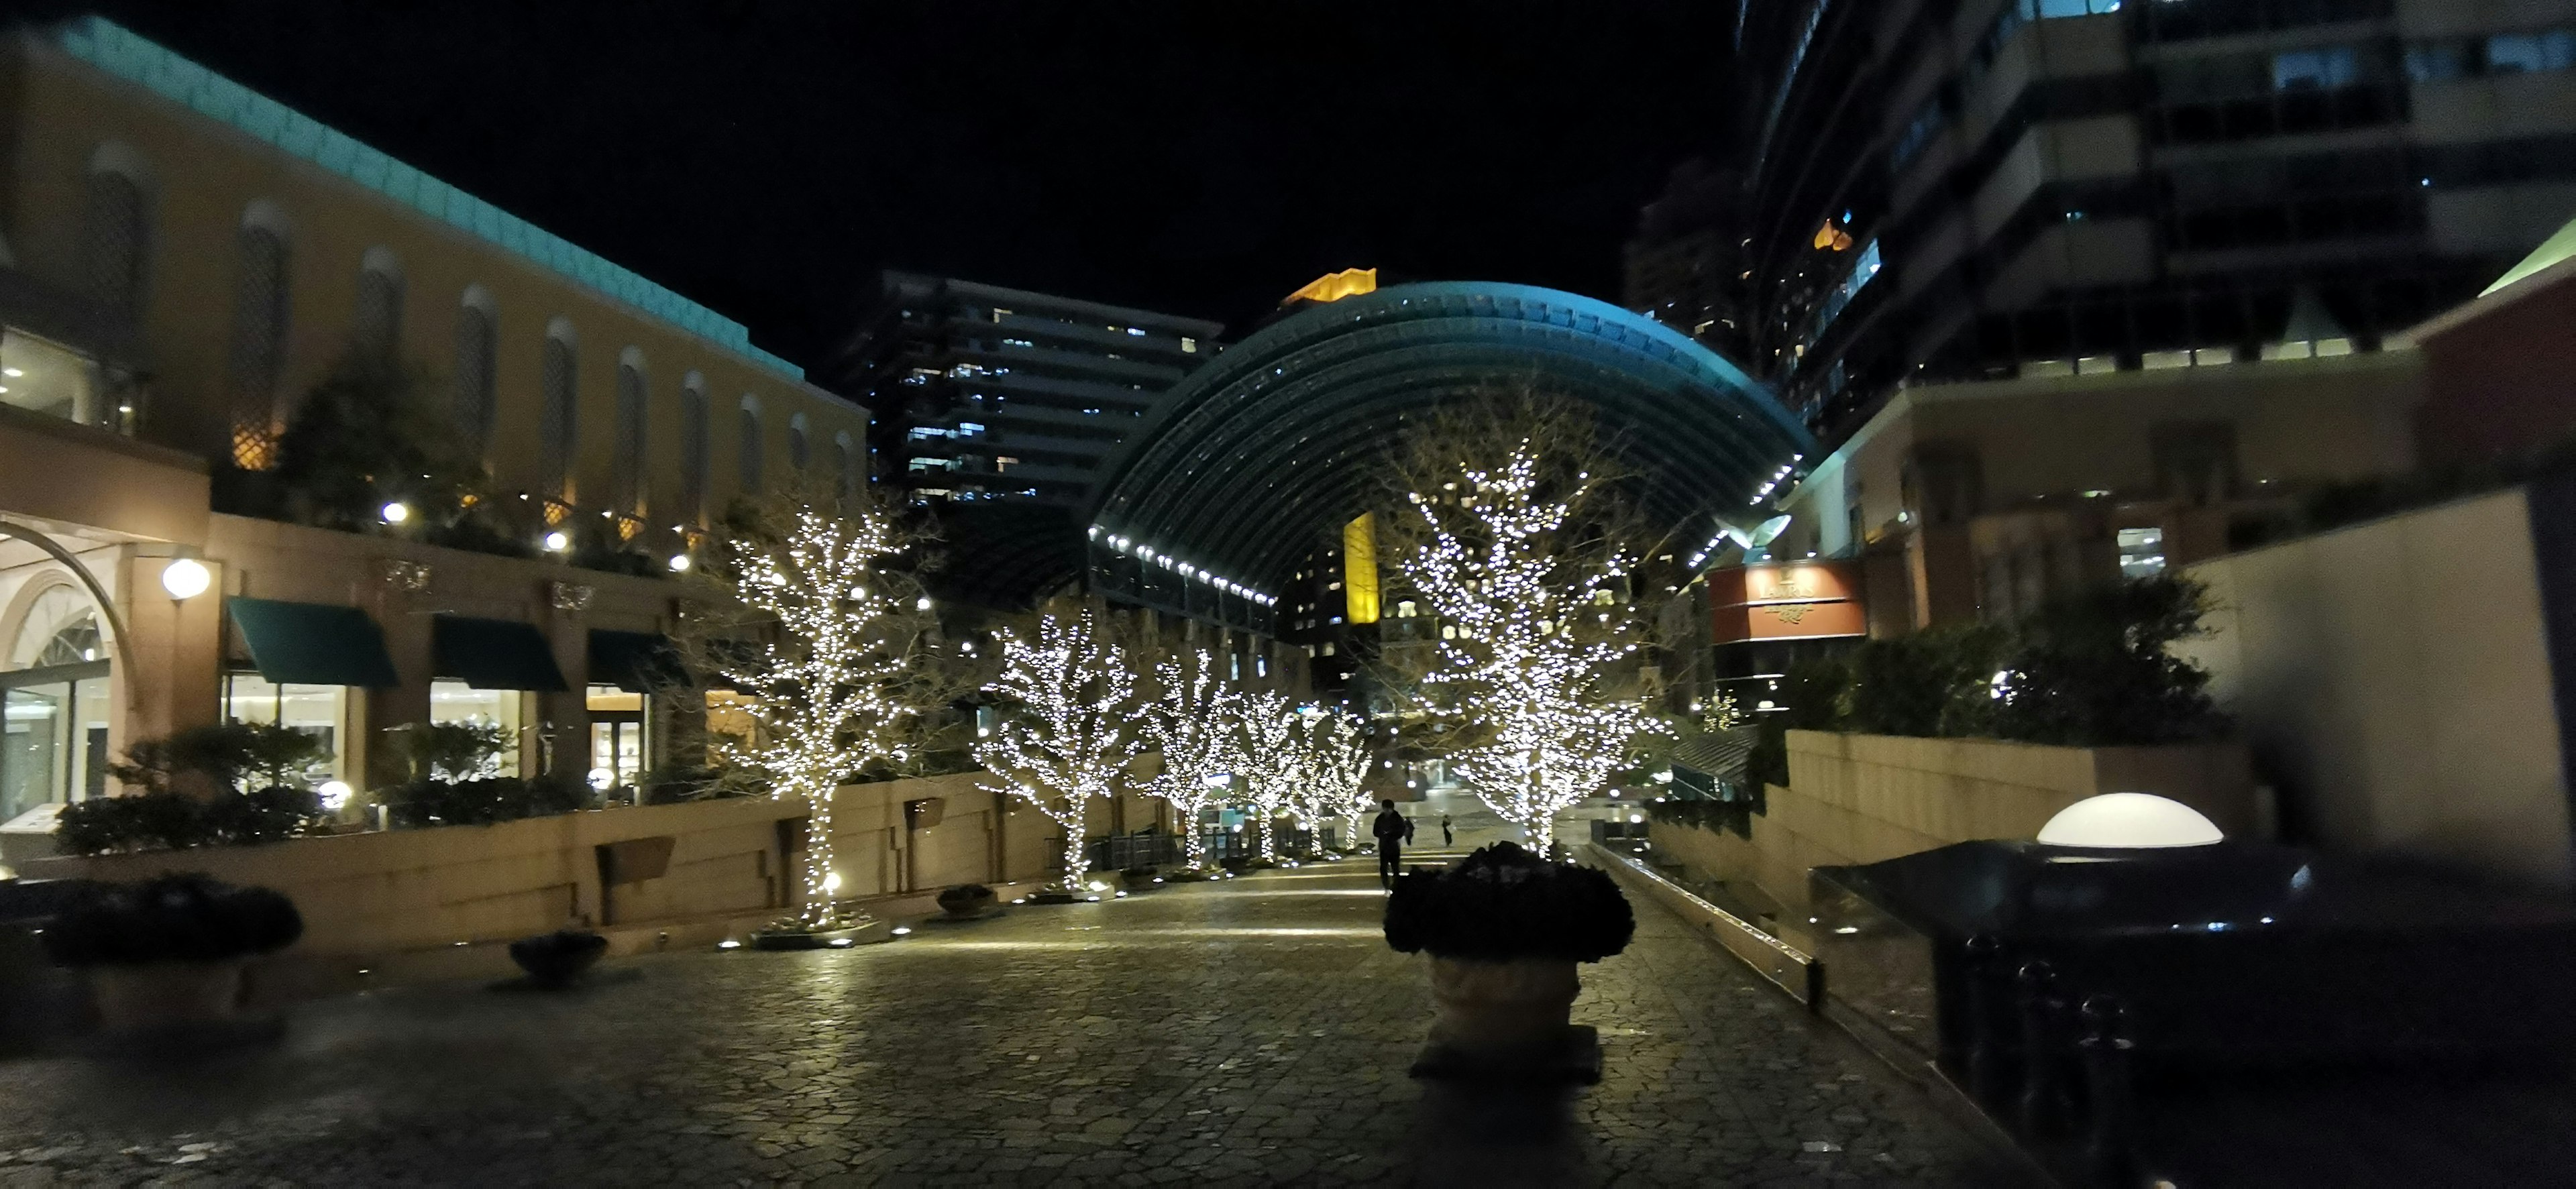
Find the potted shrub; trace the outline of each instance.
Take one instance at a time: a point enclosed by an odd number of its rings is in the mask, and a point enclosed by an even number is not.
[[[1383,923],[1388,944],[1400,953],[1429,952],[1436,1016],[1431,1032],[1432,1050],[1479,1065],[1543,1062],[1559,1057],[1581,1038],[1568,1019],[1580,985],[1574,966],[1620,953],[1634,934],[1634,915],[1618,887],[1601,871],[1547,860],[1511,842],[1486,846],[1445,870],[1411,872],[1397,878]]]
[[[964,884],[943,889],[937,896],[938,905],[948,917],[955,919],[970,919],[982,916],[994,909],[997,899],[989,887],[981,884]]]
[[[119,1033],[228,1020],[241,1003],[244,967],[250,957],[284,948],[299,938],[304,924],[292,901],[272,889],[226,885],[201,874],[180,874],[133,884],[100,883],[89,887],[47,925],[43,936],[47,952],[58,962],[88,973],[104,1027]]]
[[[585,972],[603,956],[607,947],[607,938],[588,928],[565,928],[555,932],[513,941],[507,948],[514,962],[538,985],[553,988],[565,986]]]

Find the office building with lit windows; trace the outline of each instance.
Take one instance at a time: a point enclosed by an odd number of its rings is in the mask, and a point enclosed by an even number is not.
[[[867,414],[752,344],[743,326],[105,20],[87,18],[0,35],[0,390],[0,848],[43,842],[48,808],[115,790],[106,765],[135,741],[224,720],[285,723],[326,743],[325,777],[366,789],[399,772],[387,734],[420,722],[480,721],[511,732],[501,768],[632,787],[700,713],[650,692],[643,666],[679,611],[673,582],[726,504],[805,472],[853,490],[861,478]],[[434,412],[482,467],[490,532],[473,543],[449,538],[395,496],[364,524],[324,528],[244,499],[273,477],[280,437],[316,386],[354,354],[404,361],[437,375]]]
[[[911,503],[1021,502],[1073,507],[1086,495],[1100,461],[1140,424],[1160,394],[1214,353],[1221,324],[967,281],[888,271],[882,277],[880,298],[818,379],[875,412],[875,436],[870,444],[876,479],[900,486]]]
[[[889,270],[849,338],[818,371],[817,381],[871,409],[870,471],[873,481],[896,490],[939,522],[947,563],[933,579],[942,596],[984,605],[1028,606],[1078,585],[1083,559],[1079,513],[1104,458],[1140,427],[1162,393],[1217,352],[1218,323],[980,283]]]
[[[2423,366],[2401,332],[2475,296],[2576,212],[2576,0],[1887,0],[1745,0],[1737,33],[1742,194],[1713,226],[1736,237],[1752,321],[1742,357],[1822,438],[1830,453],[1801,461],[1793,524],[1773,555],[1864,558],[1874,629],[2016,614],[2056,590],[2219,553],[2244,517],[2318,486],[2412,470]]]

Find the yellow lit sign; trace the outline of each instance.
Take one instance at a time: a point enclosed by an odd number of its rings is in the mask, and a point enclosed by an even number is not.
[[[1362,269],[1352,268],[1324,275],[1288,296],[1281,304],[1285,306],[1301,300],[1320,302],[1330,302],[1346,297],[1374,292],[1377,286],[1376,268]]]
[[[1348,623],[1355,624],[1376,623],[1380,617],[1379,577],[1375,557],[1373,530],[1373,514],[1365,513],[1345,525],[1343,535]]]

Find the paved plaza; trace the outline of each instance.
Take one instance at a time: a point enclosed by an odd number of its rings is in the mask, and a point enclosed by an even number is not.
[[[0,1185],[264,1184],[1515,1185],[2015,1184],[2015,1177],[1901,1080],[1646,902],[1629,952],[1586,969],[1576,1019],[1600,1027],[1608,1066],[1602,1084],[1574,1093],[1514,1097],[1426,1087],[1405,1075],[1428,1021],[1425,961],[1386,949],[1372,864],[1344,862],[1153,891],[1101,904],[1017,908],[986,922],[926,925],[899,942],[847,951],[678,953],[612,964],[590,988],[554,996],[459,984],[406,987],[301,1006],[280,1042],[215,1058],[25,1060],[0,1065]]]

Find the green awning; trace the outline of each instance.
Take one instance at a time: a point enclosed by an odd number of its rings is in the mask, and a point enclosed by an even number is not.
[[[569,688],[555,660],[550,642],[536,627],[522,622],[459,616],[440,615],[433,618],[433,655],[435,676],[459,680],[474,688],[565,693]]]
[[[360,608],[231,596],[225,607],[251,654],[253,664],[262,677],[273,683],[388,688],[401,684],[377,624]]]
[[[615,685],[634,693],[651,693],[654,689],[686,684],[686,675],[670,639],[659,634],[593,629],[588,634],[588,682],[595,685]]]

